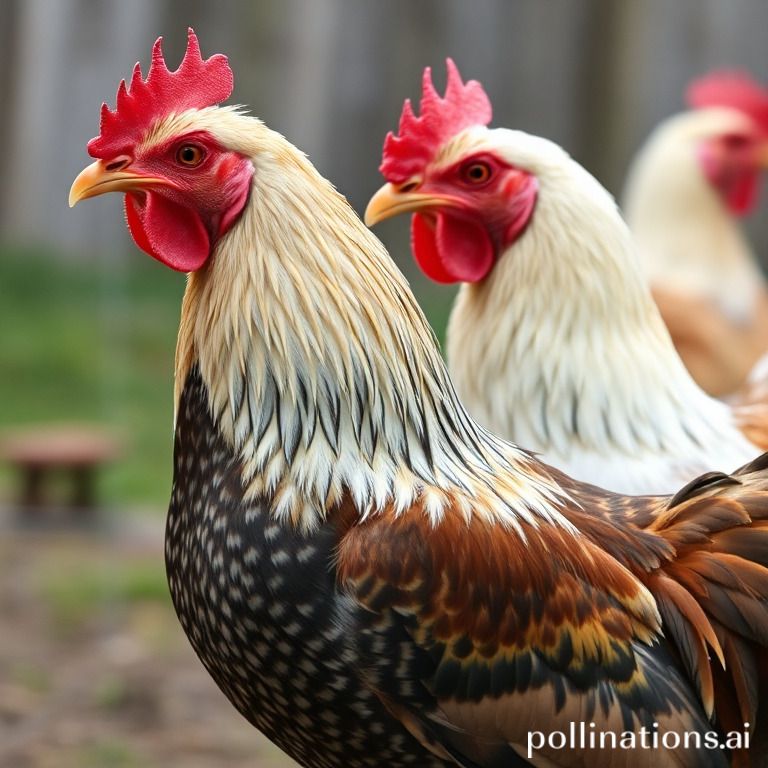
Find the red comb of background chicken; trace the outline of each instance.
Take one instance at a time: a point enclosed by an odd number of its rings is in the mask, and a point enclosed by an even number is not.
[[[431,68],[427,67],[424,72],[422,82],[421,115],[416,118],[409,98],[405,101],[399,124],[399,136],[389,131],[384,142],[383,155],[380,171],[390,183],[402,183],[422,170],[442,144],[463,129],[477,125],[487,125],[493,116],[490,102],[480,83],[472,80],[464,84],[454,62],[449,58],[446,62],[448,76],[445,97],[441,99],[434,86],[431,76]]]
[[[746,72],[732,71],[718,71],[692,81],[686,92],[686,101],[692,108],[721,107],[730,107],[748,114],[768,134],[768,92]]]
[[[118,89],[114,112],[104,103],[101,110],[100,135],[87,143],[90,156],[103,159],[123,153],[141,138],[156,118],[192,109],[213,106],[227,99],[233,91],[233,75],[225,55],[217,54],[206,60],[202,60],[198,40],[191,27],[188,32],[188,44],[183,60],[175,72],[168,71],[162,52],[162,37],[158,38],[153,47],[151,64],[146,80],[142,79],[140,63],[135,65],[129,87],[123,79]]]

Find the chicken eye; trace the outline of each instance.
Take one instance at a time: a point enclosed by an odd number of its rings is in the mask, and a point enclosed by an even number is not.
[[[197,145],[191,144],[183,144],[177,149],[176,158],[179,163],[187,167],[196,167],[201,163],[204,157],[204,150]]]
[[[492,172],[491,166],[487,162],[481,161],[474,161],[462,167],[462,178],[467,183],[475,185],[487,182],[491,176]]]
[[[723,142],[728,149],[737,149],[746,146],[749,142],[749,138],[743,134],[737,133],[732,133],[723,135]]]

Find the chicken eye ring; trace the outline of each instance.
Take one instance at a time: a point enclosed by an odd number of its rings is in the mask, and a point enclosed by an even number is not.
[[[461,168],[461,175],[464,182],[473,185],[480,185],[486,183],[490,178],[492,174],[492,169],[489,163],[475,160]]]
[[[190,168],[198,167],[205,158],[205,150],[197,144],[185,143],[178,147],[175,154],[176,160],[180,165]]]

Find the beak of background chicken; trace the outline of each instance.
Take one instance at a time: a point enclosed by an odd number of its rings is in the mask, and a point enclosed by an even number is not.
[[[369,227],[396,215],[409,212],[442,209],[449,207],[461,207],[461,202],[450,196],[411,191],[403,191],[403,187],[409,185],[396,185],[387,183],[377,191],[368,203],[364,216],[365,224]]]
[[[82,171],[73,182],[69,195],[69,206],[74,207],[79,201],[113,191],[126,192],[140,190],[150,186],[165,185],[171,184],[165,179],[148,176],[127,170],[123,167],[117,170],[109,170],[102,160],[97,160]]]

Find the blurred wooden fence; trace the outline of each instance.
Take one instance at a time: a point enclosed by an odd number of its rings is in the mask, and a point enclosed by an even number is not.
[[[359,209],[380,182],[377,170],[382,137],[396,124],[404,96],[418,97],[421,70],[431,63],[442,86],[444,57],[453,56],[465,76],[482,80],[494,103],[496,124],[522,128],[558,140],[616,193],[632,153],[656,121],[680,108],[683,88],[690,77],[717,66],[746,67],[768,82],[768,4],[763,0],[382,0],[194,0],[2,0],[0,6],[0,138],[4,151],[0,189],[0,240],[53,246],[65,254],[127,248],[128,240],[113,199],[98,200],[72,214],[65,203],[70,182],[87,160],[84,143],[97,132],[100,101],[113,102],[116,86],[138,58],[146,64],[153,39],[163,33],[167,58],[175,65],[183,50],[187,25],[196,27],[204,53],[227,52],[236,74],[235,98],[302,147]],[[763,252],[768,253],[768,227],[760,214],[749,225]]]

